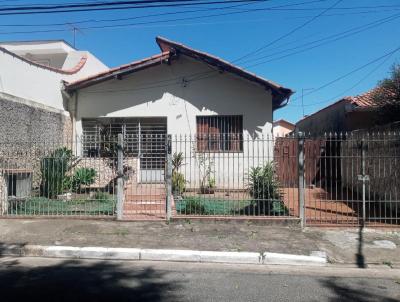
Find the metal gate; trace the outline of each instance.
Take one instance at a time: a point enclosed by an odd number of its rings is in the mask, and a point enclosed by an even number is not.
[[[274,156],[277,164],[277,175],[282,187],[285,204],[292,204],[294,213],[302,219],[305,225],[342,226],[357,226],[361,225],[378,226],[400,226],[400,183],[399,179],[400,163],[400,134],[392,132],[371,135],[367,133],[339,134],[329,134],[318,137],[295,136],[276,139]]]

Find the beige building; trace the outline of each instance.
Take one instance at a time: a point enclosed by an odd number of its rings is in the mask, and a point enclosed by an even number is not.
[[[274,137],[283,137],[294,131],[295,127],[295,125],[283,119],[281,119],[274,122],[273,123],[273,133]]]

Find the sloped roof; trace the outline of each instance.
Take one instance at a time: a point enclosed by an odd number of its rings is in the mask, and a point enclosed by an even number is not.
[[[391,102],[388,98],[379,98],[379,96],[387,96],[392,94],[389,90],[379,87],[377,87],[365,93],[356,96],[343,98],[347,100],[352,104],[360,108],[367,109],[369,108],[372,109],[386,105]]]
[[[284,100],[288,99],[294,92],[290,89],[282,86],[274,82],[261,77],[255,74],[245,70],[226,61],[220,58],[207,53],[196,50],[187,46],[186,45],[169,40],[162,37],[157,37],[156,41],[163,52],[164,51],[173,51],[184,54],[188,56],[205,62],[218,68],[222,71],[230,72],[255,83],[259,84],[272,91],[274,102],[274,109],[281,107]]]
[[[273,126],[281,125],[285,126],[289,128],[293,128],[294,130],[295,126],[293,123],[292,123],[284,119],[280,119],[278,120],[273,122]]]
[[[229,72],[245,79],[256,83],[264,87],[272,92],[273,100],[273,108],[276,109],[286,105],[284,101],[288,99],[294,92],[291,90],[271,81],[258,76],[210,54],[196,50],[184,45],[161,37],[157,37],[156,40],[162,52],[160,54],[111,69],[107,71],[67,84],[64,88],[68,91],[71,91],[91,86],[104,81],[120,76],[142,70],[149,67],[157,64],[161,64],[166,61],[170,62],[173,60],[178,58],[180,54],[185,55],[213,66],[217,68],[222,72],[224,71]]]
[[[298,121],[296,125],[302,121],[314,116],[324,111],[328,110],[338,104],[345,103],[353,105],[353,108],[350,110],[359,111],[371,111],[375,110],[380,107],[390,104],[392,102],[388,98],[380,99],[379,96],[385,95],[389,95],[393,94],[388,90],[380,87],[376,87],[364,93],[354,96],[347,96],[342,98],[335,102],[330,104],[311,114],[306,116]]]
[[[104,81],[117,77],[141,70],[152,66],[160,64],[170,59],[171,55],[168,51],[159,54],[126,64],[89,76],[66,84],[65,88],[67,91],[71,91],[91,86]]]
[[[88,58],[86,54],[83,54],[80,59],[78,63],[73,67],[69,69],[62,69],[49,66],[30,60],[13,52],[10,51],[3,47],[0,47],[0,52],[2,52],[28,64],[31,65],[44,69],[58,73],[63,74],[69,75],[74,74],[81,70],[86,63]]]

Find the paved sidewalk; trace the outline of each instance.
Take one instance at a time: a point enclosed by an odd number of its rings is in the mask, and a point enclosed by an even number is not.
[[[169,224],[160,221],[142,222],[125,222],[90,220],[56,219],[1,219],[0,224],[0,244],[29,244],[75,246],[80,247],[88,246],[144,248],[163,249],[184,249],[214,251],[229,251],[270,252],[291,254],[308,255],[313,251],[325,251],[331,263],[354,263],[359,249],[359,230],[355,228],[344,229],[310,228],[302,230],[295,226],[282,226],[260,225],[244,222],[225,222],[203,221],[176,222]],[[390,266],[399,267],[400,263],[400,230],[393,231],[380,229],[367,229],[363,230],[362,251],[366,263],[383,264]]]

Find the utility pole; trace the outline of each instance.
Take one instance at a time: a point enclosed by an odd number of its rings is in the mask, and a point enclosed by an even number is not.
[[[302,112],[302,116],[305,117],[304,104],[304,91],[311,90],[315,89],[313,88],[303,88],[301,89],[302,93],[301,91],[301,96]]]

